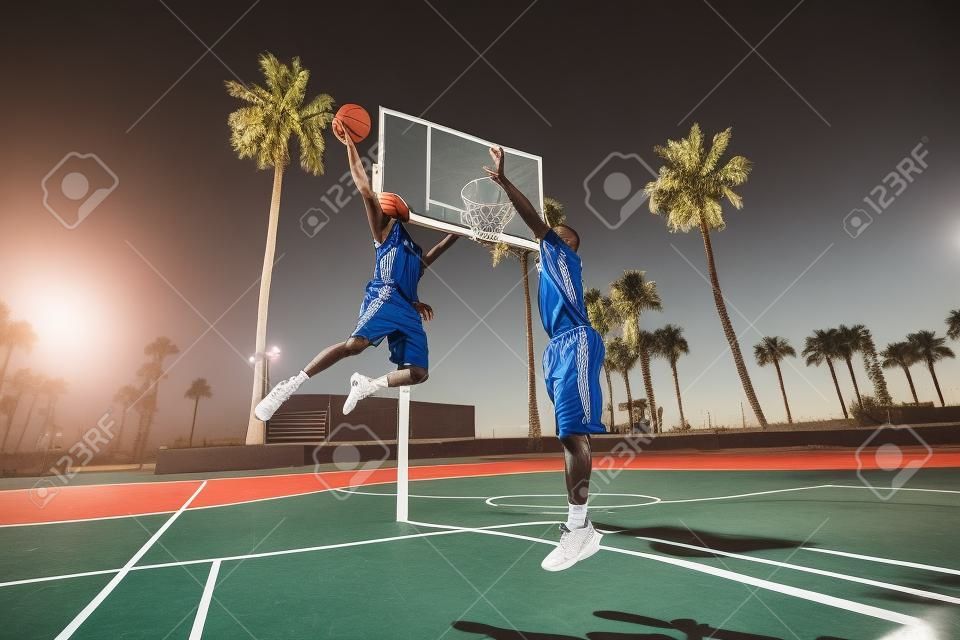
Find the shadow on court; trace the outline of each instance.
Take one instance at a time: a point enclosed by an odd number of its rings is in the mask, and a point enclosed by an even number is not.
[[[624,529],[620,530],[617,526],[594,522],[597,528],[615,531],[609,535],[631,537],[648,537],[664,539],[673,542],[708,548],[723,552],[736,553],[781,549],[792,549],[802,546],[811,547],[817,545],[811,541],[755,536],[745,536],[713,533],[707,531],[671,526],[660,526]],[[651,548],[659,552],[673,556],[707,558],[717,557],[710,552],[684,548],[658,542],[650,542]]]
[[[715,627],[692,619],[677,619],[669,621],[627,612],[596,610],[593,615],[603,619],[637,625],[646,629],[633,632],[587,632],[583,637],[509,629],[472,621],[457,621],[451,626],[455,629],[495,640],[675,640],[680,637],[686,640],[785,640],[778,636],[760,635],[747,632]],[[815,640],[845,640],[834,636],[820,636]],[[674,632],[669,635],[654,631],[658,629]]]

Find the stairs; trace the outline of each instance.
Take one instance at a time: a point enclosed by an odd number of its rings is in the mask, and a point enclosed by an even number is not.
[[[267,424],[266,440],[267,444],[315,444],[324,442],[327,435],[328,412],[325,408],[321,410],[295,410],[278,412]]]

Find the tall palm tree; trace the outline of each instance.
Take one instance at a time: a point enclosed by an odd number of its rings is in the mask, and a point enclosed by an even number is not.
[[[640,316],[646,311],[662,309],[662,303],[655,282],[646,280],[644,271],[628,270],[621,277],[611,284],[611,300],[615,311],[623,323],[625,339],[637,349],[648,403],[651,414],[651,421],[654,431],[658,431],[656,406],[649,363],[650,364],[649,341],[640,337]]]
[[[140,399],[141,393],[137,388],[128,384],[120,387],[115,394],[113,398],[114,402],[120,405],[121,409],[121,421],[117,432],[114,438],[113,449],[117,451],[121,449],[123,436],[127,414],[136,402]]]
[[[948,358],[954,358],[955,354],[949,347],[945,346],[946,338],[937,337],[934,331],[923,330],[907,335],[907,342],[915,349],[918,359],[926,363],[942,406],[946,406],[935,371],[934,364],[939,361]]]
[[[613,326],[616,321],[610,298],[602,295],[599,289],[591,288],[584,292],[584,300],[591,326],[598,332],[605,341]],[[610,411],[610,426],[612,431],[615,427],[615,418],[613,402],[613,392],[611,370],[607,364],[605,356],[604,370],[607,386]]]
[[[807,337],[802,354],[806,359],[806,366],[827,364],[843,411],[844,419],[850,419],[848,414],[839,385],[833,363],[835,359],[842,358],[842,348],[837,329],[832,328],[825,330],[815,330],[812,336]]]
[[[626,390],[628,413],[628,424],[626,431],[631,431],[633,427],[633,398],[629,380],[629,373],[636,364],[639,355],[636,349],[627,341],[619,336],[607,341],[606,349],[609,366],[622,375]]]
[[[5,322],[0,325],[0,347],[6,348],[0,368],[0,390],[2,390],[6,377],[7,369],[12,355],[15,349],[30,351],[35,343],[37,338],[29,322],[23,321]]]
[[[787,357],[796,357],[795,349],[789,344],[788,339],[777,336],[767,336],[754,346],[754,354],[757,364],[762,367],[770,364],[774,365],[785,407],[788,424],[793,424],[792,417],[782,376],[780,361]]]
[[[307,101],[306,94],[310,72],[302,66],[299,58],[294,57],[289,65],[282,63],[271,53],[260,55],[259,65],[265,80],[265,88],[255,84],[246,85],[230,80],[225,83],[228,94],[242,101],[243,106],[230,114],[228,120],[231,131],[231,145],[239,157],[254,159],[259,169],[273,169],[273,184],[259,297],[255,353],[266,352],[266,332],[269,298],[276,243],[283,174],[290,161],[290,139],[296,135],[300,149],[300,166],[309,174],[320,175],[324,172],[323,157],[325,146],[323,131],[332,121],[334,100],[329,95],[321,94]],[[258,357],[255,361],[250,415],[246,437],[246,444],[263,444],[265,436],[264,423],[254,418],[253,409],[263,396],[264,360]]]
[[[901,367],[906,377],[913,398],[914,404],[919,404],[919,401],[909,368],[918,361],[917,352],[913,345],[905,341],[889,343],[886,347],[879,355],[883,358],[882,365],[885,368]]]
[[[15,372],[11,379],[13,394],[7,397],[13,398],[8,415],[8,425],[3,438],[2,442],[0,442],[0,453],[5,452],[7,440],[13,429],[15,416],[20,405],[24,397],[29,391],[34,383],[36,374],[29,368],[23,368]]]
[[[188,444],[191,448],[196,424],[199,400],[202,398],[208,398],[212,397],[212,391],[206,379],[204,378],[198,378],[193,380],[190,386],[185,393],[185,397],[195,401],[193,416]]]
[[[861,353],[864,368],[874,388],[875,397],[880,404],[886,406],[892,404],[892,398],[889,393],[886,382],[871,331],[862,324],[857,324],[850,327],[852,342],[855,351]]]
[[[948,327],[947,332],[948,337],[955,340],[960,340],[960,309],[951,310],[946,320],[946,323]]]
[[[682,334],[682,328],[672,324],[668,324],[653,332],[654,350],[656,354],[668,360],[672,371],[680,418],[680,429],[686,428],[686,423],[684,414],[677,370],[677,363],[680,356],[689,354],[689,344]]]
[[[698,228],[703,239],[709,277],[716,307],[724,334],[729,345],[743,389],[761,427],[766,427],[767,423],[749,377],[726,307],[718,277],[710,235],[710,230],[722,230],[725,226],[721,204],[724,197],[736,209],[742,208],[742,199],[733,189],[746,182],[751,168],[749,160],[742,156],[734,156],[721,166],[720,161],[732,137],[731,128],[714,135],[709,151],[705,150],[700,126],[694,123],[687,137],[678,141],[668,140],[666,146],[657,146],[654,150],[665,162],[655,180],[647,184],[645,190],[649,197],[650,212],[657,214],[666,213],[668,228],[673,232],[686,232]]]
[[[32,374],[27,382],[26,392],[31,395],[31,399],[23,425],[16,443],[13,449],[13,453],[17,453],[30,426],[33,413],[37,402],[42,392],[47,380],[46,376],[39,374]]]
[[[17,397],[14,395],[7,395],[0,398],[0,415],[5,416],[5,429],[2,442],[4,446],[11,430],[14,416],[17,406]],[[3,446],[0,446],[0,453],[3,453]]]
[[[57,405],[61,396],[67,393],[68,386],[66,382],[63,378],[46,378],[41,388],[41,392],[45,395],[47,400],[46,413],[42,429],[43,434],[49,433],[52,428],[56,428],[55,414]]]
[[[143,397],[140,402],[140,422],[133,451],[135,460],[141,460],[143,450],[148,440],[158,406],[159,381],[164,377],[164,361],[169,357],[179,353],[179,348],[168,337],[160,336],[144,347],[144,354],[151,359],[141,367],[137,374],[141,379],[143,384],[141,391]]]
[[[837,349],[837,355],[845,361],[851,378],[858,404],[862,410],[863,407],[862,398],[854,371],[852,365],[852,358],[853,354],[859,347],[861,338],[859,332],[854,328],[841,324],[836,331],[837,341],[836,345]]]

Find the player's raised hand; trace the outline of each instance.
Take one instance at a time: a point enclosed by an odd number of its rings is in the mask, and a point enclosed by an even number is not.
[[[494,182],[500,183],[504,178],[504,152],[502,147],[497,146],[489,148],[489,152],[495,168],[491,169],[490,167],[484,166],[483,169]]]
[[[353,139],[347,134],[346,130],[338,120],[334,119],[331,125],[331,129],[336,138],[345,145],[349,146]]]
[[[418,312],[424,322],[428,322],[433,319],[434,315],[434,311],[430,305],[420,302],[415,302],[414,306]]]

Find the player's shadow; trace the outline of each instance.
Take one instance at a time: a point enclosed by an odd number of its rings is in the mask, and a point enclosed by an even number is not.
[[[801,546],[817,546],[809,541],[780,538],[712,533],[707,531],[671,526],[659,526],[621,529],[615,525],[595,523],[596,528],[615,531],[611,535],[630,537],[651,537],[694,546],[705,547],[718,551],[732,553],[742,553],[765,550],[782,549],[794,549]],[[660,542],[649,542],[653,550],[673,556],[711,558],[717,555],[707,551],[686,548]]]
[[[457,630],[480,635],[495,640],[584,640],[580,637],[528,631],[523,631],[498,627],[478,622],[461,620],[453,623],[453,628]]]

